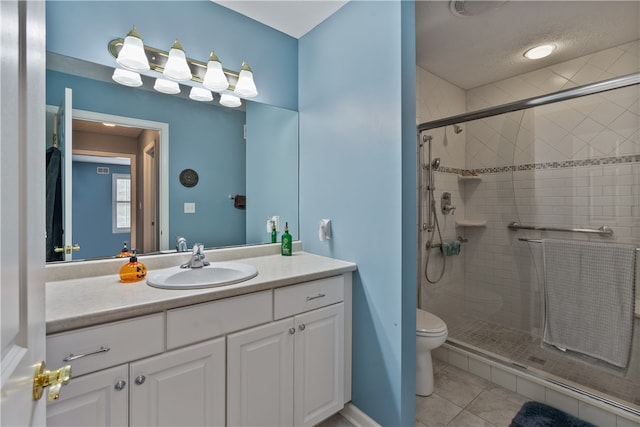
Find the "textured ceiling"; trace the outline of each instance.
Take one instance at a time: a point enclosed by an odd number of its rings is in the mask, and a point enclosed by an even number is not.
[[[526,1],[522,0],[500,1],[469,0],[461,3],[473,16],[460,16],[451,12],[449,0],[416,0],[417,65],[463,89],[469,89],[635,40],[640,39],[640,0],[614,1],[578,1],[568,0]],[[271,0],[215,0],[220,4],[290,35],[299,38],[344,5],[345,1],[311,0],[276,1]],[[542,42],[553,42],[559,47],[551,57],[537,61],[526,60],[522,55],[526,48]]]
[[[417,65],[465,90],[578,57],[631,41],[640,39],[640,1],[523,1],[515,0],[505,2],[471,1],[470,9],[486,10],[474,16],[459,16],[451,12],[448,1],[416,1]],[[549,57],[535,62],[521,56],[526,49],[542,42],[555,43],[558,49]]]

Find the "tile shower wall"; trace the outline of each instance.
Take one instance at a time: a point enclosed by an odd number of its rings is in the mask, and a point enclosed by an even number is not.
[[[585,239],[585,235],[550,232],[509,231],[506,226],[512,221],[536,225],[597,227],[607,225],[614,228],[614,241],[635,244],[640,243],[640,87],[626,88],[473,122],[466,123],[466,168],[482,174],[482,181],[465,184],[464,196],[466,216],[487,219],[487,227],[466,234],[470,237],[465,258],[465,304],[469,306],[466,312],[504,325],[538,333],[541,315],[542,251],[540,246],[517,241],[521,236]],[[634,42],[468,91],[467,106],[470,111],[631,73],[640,70],[640,42]]]
[[[416,113],[416,124],[464,113],[465,111],[465,91],[418,67],[416,71],[417,108]],[[421,306],[427,308],[434,305],[439,295],[443,292],[456,289],[461,293],[464,279],[464,247],[460,256],[448,257],[443,279],[437,284],[428,284],[424,276],[426,253],[424,246],[428,238],[427,232],[423,230],[421,234],[420,264],[418,270],[420,274],[420,281],[424,291]],[[452,194],[452,204],[457,209],[451,214],[445,216],[438,210],[438,215],[442,236],[445,241],[454,239],[464,231],[455,227],[455,218],[465,218],[465,209],[462,194],[456,175],[451,173],[435,172],[435,193],[437,209],[440,208],[440,197],[445,190]],[[441,169],[445,170],[465,168],[465,133],[455,134],[450,126],[448,129],[434,129],[423,133],[432,136],[432,158],[441,157]],[[432,249],[430,253],[429,270],[429,277],[433,279],[440,274],[443,259],[438,249]],[[427,222],[427,200],[426,185],[429,169],[423,169],[422,218],[418,218],[418,227],[422,230],[422,224]],[[421,162],[424,165],[428,164],[428,149],[425,143]],[[449,303],[449,299],[438,299],[443,307]]]

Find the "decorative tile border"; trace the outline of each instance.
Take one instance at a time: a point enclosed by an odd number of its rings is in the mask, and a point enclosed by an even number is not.
[[[632,163],[640,163],[640,154],[633,155],[629,155],[614,157],[609,157],[552,162],[536,163],[517,165],[504,166],[488,168],[467,169],[453,168],[444,166],[439,168],[438,172],[448,173],[460,175],[464,173],[470,173],[478,175],[520,171],[573,168],[576,167],[606,165]]]

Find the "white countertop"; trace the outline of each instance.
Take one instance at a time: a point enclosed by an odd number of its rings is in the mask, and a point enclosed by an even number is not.
[[[143,281],[127,284],[120,282],[118,274],[51,281],[46,283],[46,333],[50,334],[153,313],[172,308],[210,301],[332,276],[356,270],[356,264],[302,252],[294,252],[293,256],[269,255],[238,259],[238,261],[255,266],[258,270],[258,276],[241,283],[206,289],[180,290],[157,289],[149,286]]]

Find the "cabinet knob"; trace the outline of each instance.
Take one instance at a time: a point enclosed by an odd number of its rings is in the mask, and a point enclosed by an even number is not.
[[[122,380],[120,380],[115,384],[114,388],[118,391],[120,391],[124,389],[126,385],[126,381]]]
[[[135,378],[135,384],[140,385],[141,385],[145,382],[146,378],[144,375],[139,375],[139,376]]]
[[[299,330],[302,331],[304,331],[306,327],[305,324],[300,324],[299,326]]]
[[[295,334],[295,328],[290,328],[289,330],[289,334],[291,335]]]

